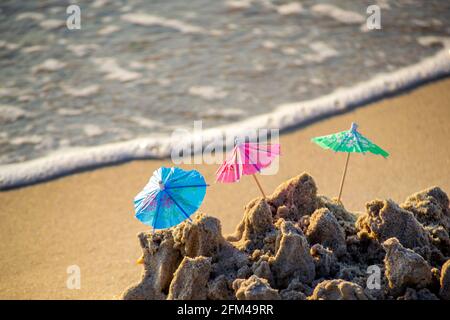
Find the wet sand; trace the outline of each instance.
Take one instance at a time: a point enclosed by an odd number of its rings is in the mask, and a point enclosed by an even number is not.
[[[0,257],[0,298],[31,299],[108,299],[117,297],[128,285],[138,280],[141,267],[134,264],[141,251],[135,234],[147,228],[133,217],[133,197],[141,189],[155,169],[162,165],[171,166],[170,161],[146,160],[108,167],[69,176],[41,184],[0,193]],[[272,176],[262,176],[260,180],[268,194],[283,181],[304,171],[313,176],[322,195],[337,196],[345,155],[323,150],[310,142],[310,138],[347,129],[352,121],[360,124],[360,131],[391,154],[388,159],[371,155],[351,155],[342,201],[349,210],[363,211],[365,202],[377,198],[390,198],[399,202],[412,193],[434,185],[440,186],[446,193],[450,192],[450,125],[450,79],[445,79],[331,118],[319,121],[281,136],[282,153],[279,174]],[[222,220],[224,233],[231,233],[242,216],[243,205],[260,194],[251,177],[244,177],[240,183],[230,185],[213,184],[216,165],[181,166],[187,169],[193,168],[200,170],[210,184],[201,210]],[[78,265],[81,270],[81,289],[69,290],[66,285],[67,269],[71,265]]]

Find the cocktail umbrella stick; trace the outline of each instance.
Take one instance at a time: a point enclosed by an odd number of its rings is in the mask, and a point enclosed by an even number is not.
[[[260,191],[263,196],[263,199],[266,199],[266,196],[264,191],[260,183],[255,174],[252,174],[253,177]]]
[[[338,201],[340,204],[340,201],[342,193],[344,183],[346,175],[348,165],[350,156],[350,152],[348,152],[347,155],[346,161],[342,177],[340,185],[339,193],[338,197]]]

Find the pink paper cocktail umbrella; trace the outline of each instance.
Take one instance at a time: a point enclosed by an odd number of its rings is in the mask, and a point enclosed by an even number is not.
[[[259,172],[263,169],[268,167],[272,162],[280,153],[280,144],[264,144],[248,142],[243,143],[237,143],[230,154],[222,165],[218,169],[216,173],[216,182],[231,183],[241,180],[242,175],[252,175],[256,183],[264,198],[267,198],[256,175]]]

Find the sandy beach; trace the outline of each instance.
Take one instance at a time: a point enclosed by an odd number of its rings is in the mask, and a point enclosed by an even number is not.
[[[72,175],[44,183],[0,193],[0,254],[2,258],[0,269],[0,299],[116,299],[128,285],[138,280],[141,268],[135,261],[141,251],[135,234],[147,228],[134,218],[132,198],[144,185],[154,170],[161,166],[172,166],[170,160],[145,160],[107,167]],[[357,122],[362,133],[391,153],[388,159],[371,155],[355,155],[351,157],[346,183],[343,193],[343,203],[351,212],[363,211],[366,202],[373,199],[391,199],[401,202],[410,194],[431,186],[438,186],[448,193],[450,189],[449,125],[450,113],[450,79],[444,79],[356,109],[283,134],[280,139],[282,150],[279,174],[272,176],[262,176],[261,181],[268,194],[282,182],[302,172],[308,172],[316,181],[319,193],[332,197],[337,195],[345,155],[323,150],[310,142],[311,137],[322,135],[347,129],[352,121]],[[231,233],[241,219],[243,206],[260,194],[251,178],[245,176],[238,184],[226,185],[213,183],[217,165],[185,165],[185,169],[195,168],[201,172],[210,184],[201,211],[221,219],[224,233]],[[67,268],[71,265],[78,265],[81,270],[81,290],[70,290],[66,288]]]

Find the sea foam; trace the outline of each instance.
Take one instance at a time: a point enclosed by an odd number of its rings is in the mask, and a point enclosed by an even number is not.
[[[201,139],[204,144],[209,144],[219,137],[245,134],[248,130],[262,128],[274,128],[285,129],[321,117],[334,114],[383,96],[441,76],[450,75],[450,42],[449,38],[429,37],[424,37],[417,40],[424,46],[440,42],[445,46],[434,55],[426,58],[416,64],[388,73],[379,74],[368,80],[349,87],[337,89],[331,93],[312,100],[288,103],[280,105],[272,112],[260,115],[227,125],[204,130],[201,137],[193,134],[184,138],[192,141]],[[19,163],[0,166],[0,189],[6,189],[50,179],[59,176],[84,169],[136,159],[153,158],[163,158],[169,156],[174,142],[170,135],[166,136],[154,136],[93,147],[71,149],[55,152],[39,159]]]
[[[182,33],[207,33],[206,30],[201,27],[192,25],[178,20],[173,19],[169,19],[157,16],[147,14],[143,13],[130,13],[122,15],[122,20],[135,24],[143,26],[160,26],[174,29]]]
[[[361,23],[365,21],[365,17],[359,13],[342,9],[336,6],[329,4],[316,4],[311,8],[312,12],[322,16],[326,16],[332,18],[341,23],[350,24],[357,24]]]

